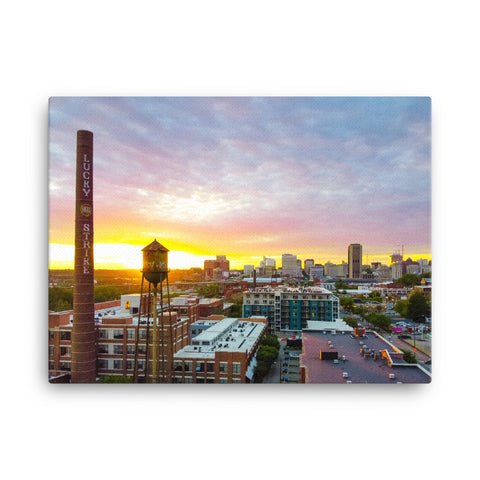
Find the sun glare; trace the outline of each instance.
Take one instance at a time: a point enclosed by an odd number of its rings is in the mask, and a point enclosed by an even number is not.
[[[142,269],[143,256],[142,251],[143,246],[118,243],[112,244],[96,243],[94,247],[94,253],[95,269]],[[169,269],[204,268],[204,260],[215,259],[214,255],[204,255],[186,252],[181,250],[169,250]],[[74,269],[74,254],[75,250],[73,245],[49,244],[49,269]],[[251,264],[258,266],[263,257],[255,256],[227,254],[227,257],[230,261],[230,268],[243,270],[244,264]],[[364,264],[379,261],[386,265],[390,265],[390,257],[385,254],[364,256]],[[299,255],[299,259],[312,258],[319,263],[330,261],[334,263],[340,263],[341,259],[332,258],[324,259],[314,255]],[[409,257],[415,261],[419,259],[431,260],[431,254],[411,254],[403,255],[405,259]],[[277,267],[281,267],[281,255],[267,255],[267,257],[276,259]]]
[[[136,269],[141,270],[143,258],[142,250],[143,246],[124,244],[95,244],[94,249],[94,254],[95,268],[100,269]],[[74,269],[74,245],[49,244],[49,267],[53,269]],[[215,258],[211,256],[197,255],[182,251],[171,250],[169,253],[169,269],[187,269],[195,267],[202,268],[205,260]]]

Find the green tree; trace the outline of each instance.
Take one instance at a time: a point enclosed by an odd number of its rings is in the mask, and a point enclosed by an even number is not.
[[[270,363],[263,361],[257,361],[257,365],[255,366],[254,373],[254,383],[262,383],[263,378],[267,375],[270,369],[271,365]]]
[[[107,375],[103,377],[96,383],[132,383],[132,381],[131,377],[116,375]]]
[[[201,296],[208,298],[217,297],[219,296],[219,285],[217,284],[206,284],[208,285],[203,285],[198,288],[197,291],[198,295]]]
[[[343,281],[340,280],[335,283],[335,287],[337,291],[341,290],[345,290],[348,289],[348,285]]]
[[[95,303],[107,302],[108,301],[120,299],[121,295],[122,295],[123,291],[121,287],[105,285],[94,286],[94,293]]]
[[[57,287],[50,287],[49,290],[49,310],[56,311],[56,312],[61,311],[69,310],[73,309],[73,289],[69,288]]]
[[[358,326],[358,320],[353,317],[346,317],[342,319],[347,325],[353,328],[357,328]]]
[[[273,363],[273,362],[278,356],[278,351],[279,350],[274,347],[267,345],[260,345],[260,346],[257,352],[257,360],[262,361],[264,361],[268,363]]]
[[[341,297],[340,300],[340,304],[345,310],[349,312],[353,312],[355,310],[355,306],[353,298],[349,297]]]
[[[393,310],[398,313],[400,316],[405,317],[407,316],[407,312],[408,302],[407,300],[398,300],[395,304]]]
[[[273,347],[277,350],[277,355],[280,348],[280,343],[278,339],[275,335],[265,335],[262,340],[262,345],[265,345]]]
[[[376,291],[372,291],[368,296],[369,299],[374,301],[378,301],[378,302],[382,303],[382,297],[380,293]]]
[[[420,285],[421,281],[421,277],[417,275],[413,274],[405,274],[397,280],[397,284],[398,283],[406,287],[412,287],[416,285]]]
[[[416,364],[417,362],[417,360],[415,355],[413,352],[406,350],[402,349],[400,350],[404,353],[403,358],[407,363],[412,364]]]
[[[425,317],[429,317],[431,314],[431,305],[427,298],[420,292],[415,292],[408,298],[407,312],[407,316],[417,322],[425,321]]]
[[[243,295],[241,295],[231,300],[233,304],[229,315],[233,318],[241,318],[243,315]]]
[[[391,332],[393,327],[392,326],[390,318],[386,315],[376,314],[377,313],[372,313],[365,316],[366,320],[372,325],[376,328],[378,328],[387,332]]]

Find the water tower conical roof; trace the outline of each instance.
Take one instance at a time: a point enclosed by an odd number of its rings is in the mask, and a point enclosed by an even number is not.
[[[160,251],[169,252],[169,250],[165,247],[162,245],[155,239],[152,243],[143,248],[142,251]]]

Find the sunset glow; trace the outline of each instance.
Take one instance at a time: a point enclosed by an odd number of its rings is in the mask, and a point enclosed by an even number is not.
[[[405,257],[430,259],[430,190],[430,100],[426,98],[313,98],[308,97],[160,98],[58,98],[50,100],[49,180],[50,184],[49,232],[50,240],[49,264],[51,268],[73,268],[75,153],[76,130],[87,129],[94,133],[94,194],[95,268],[141,268],[142,258],[141,249],[155,238],[170,250],[169,268],[203,267],[203,260],[226,254],[232,268],[242,269],[244,264],[258,265],[264,255],[275,259],[280,267],[282,253],[296,254],[300,259],[312,258],[318,263],[346,261],[349,243],[362,243],[365,263],[375,261],[390,265],[390,255],[403,244]]]

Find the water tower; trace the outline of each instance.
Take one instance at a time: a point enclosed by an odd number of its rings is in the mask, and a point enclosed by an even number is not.
[[[164,326],[163,293],[163,281],[167,280],[167,297],[169,300],[168,283],[168,254],[169,250],[163,246],[156,239],[143,249],[142,292],[143,290],[143,280],[146,279],[149,283],[149,287],[153,287],[153,302],[152,315],[153,319],[152,328],[152,382],[156,384],[159,380],[163,382],[169,381],[166,377],[165,345]],[[157,307],[158,288],[160,283],[160,321],[159,323]],[[161,340],[158,334],[159,326],[161,326]],[[148,337],[147,339],[147,367],[148,365]],[[161,365],[159,369],[159,355],[161,355]],[[148,379],[148,366],[146,372],[146,382]],[[150,303],[150,293],[148,297]],[[159,347],[159,339],[161,343]]]

